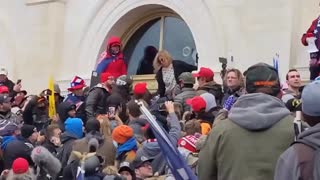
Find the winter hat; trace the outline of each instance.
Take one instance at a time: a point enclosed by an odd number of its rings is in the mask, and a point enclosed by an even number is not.
[[[0,136],[11,136],[14,132],[15,131],[19,129],[18,125],[14,124],[16,123],[11,122],[8,120],[1,120],[0,123]]]
[[[133,134],[133,129],[129,126],[125,125],[121,125],[119,126],[118,126],[113,130],[112,135],[113,140],[120,144],[122,144],[126,142],[128,140],[133,137],[134,133]]]
[[[255,93],[258,88],[263,88],[261,87],[267,88],[271,88],[273,93],[269,95],[276,95],[279,93],[281,88],[280,85],[279,77],[276,69],[269,65],[264,63],[258,63],[248,68],[248,70],[244,72],[246,85],[246,91],[249,93]]]
[[[314,81],[306,86],[303,91],[302,94],[301,100],[302,102],[302,110],[304,114],[311,116],[316,117],[320,116],[320,108],[319,110],[320,104],[320,81]]]
[[[94,119],[87,121],[86,124],[85,128],[87,133],[92,132],[90,131],[95,131],[99,132],[100,130],[100,122],[98,120]]]
[[[6,68],[2,67],[0,69],[0,75],[6,75],[7,77],[8,73],[8,72]]]
[[[143,164],[144,163],[148,161],[150,162],[154,160],[154,158],[144,153],[144,151],[138,150],[136,154],[136,156],[132,163],[132,165],[131,163],[133,169],[136,169],[142,166]]]
[[[184,137],[183,137],[178,140],[178,146],[181,147],[182,147],[190,151],[191,152],[197,152],[196,146],[196,142],[200,139],[193,135],[189,135]]]
[[[78,138],[79,138],[79,139],[83,137],[83,123],[81,119],[79,118],[67,118],[67,119],[64,124],[65,124],[65,131],[74,135]]]
[[[193,73],[187,72],[183,72],[178,78],[178,80],[184,83],[185,84],[195,84],[195,79],[192,74]]]
[[[0,86],[0,94],[10,93],[9,92],[9,90],[7,86]]]
[[[36,127],[32,125],[24,124],[21,128],[21,136],[25,138],[29,138],[34,132],[38,132],[37,131]]]
[[[147,83],[143,82],[139,83],[137,83],[134,87],[133,91],[135,95],[142,95],[146,93],[147,89]]]
[[[208,112],[213,108],[217,106],[215,96],[213,94],[209,93],[204,93],[200,95],[205,101],[206,103],[206,107],[205,111]]]
[[[199,72],[194,74],[193,73],[193,77],[203,77],[207,79],[212,79],[214,76],[214,72],[209,68],[201,67]]]
[[[29,164],[27,160],[23,158],[18,158],[14,160],[12,165],[12,169],[15,174],[22,174],[26,173],[29,169]]]
[[[110,78],[114,78],[112,74],[108,73],[102,73],[100,76],[100,82],[103,83],[110,79]]]
[[[0,104],[12,102],[11,101],[12,98],[7,95],[1,94],[0,95]]]
[[[127,75],[123,75],[119,77],[118,77],[116,81],[116,85],[121,86],[128,86],[132,85],[133,81],[132,77]]]
[[[79,76],[75,76],[71,82],[70,83],[70,88],[68,88],[68,91],[71,91],[81,89],[84,87],[85,87],[85,81],[81,78]]]
[[[128,171],[131,175],[133,178],[134,176],[135,175],[133,170],[131,169],[130,164],[130,163],[125,161],[121,163],[118,171],[119,175],[122,171]]]
[[[186,100],[186,103],[191,106],[192,110],[195,112],[200,112],[201,110],[206,108],[206,102],[203,97],[199,96],[196,96],[196,97],[189,99]]]

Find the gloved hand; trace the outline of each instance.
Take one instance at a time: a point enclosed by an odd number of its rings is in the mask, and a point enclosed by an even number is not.
[[[234,103],[235,103],[236,99],[234,95],[230,95],[232,96],[229,96],[227,100],[225,102],[223,106],[223,110],[224,109],[228,111],[230,110]]]
[[[289,111],[293,112],[297,111],[301,111],[301,105],[302,105],[300,100],[295,98],[291,98],[293,99],[288,100],[286,104],[285,103],[286,107],[290,110]]]

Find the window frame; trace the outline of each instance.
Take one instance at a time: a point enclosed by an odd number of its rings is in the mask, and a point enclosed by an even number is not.
[[[160,25],[159,44],[159,50],[163,50],[164,32],[164,28],[165,18],[168,17],[174,17],[183,20],[180,16],[173,12],[160,10],[161,11],[154,12],[151,14],[149,14],[141,18],[130,27],[127,30],[124,34],[122,38],[123,43],[123,47],[127,47],[126,46],[130,39],[134,34],[137,31],[145,24],[152,20],[159,18],[160,18]]]

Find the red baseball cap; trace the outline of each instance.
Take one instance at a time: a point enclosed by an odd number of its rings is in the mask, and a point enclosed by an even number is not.
[[[23,158],[18,158],[14,160],[12,165],[12,169],[15,174],[22,174],[27,172],[29,168],[29,164],[27,160]]]
[[[100,82],[103,83],[107,81],[108,80],[110,79],[108,78],[115,77],[111,74],[109,73],[102,73],[100,76]]]
[[[214,77],[214,73],[211,69],[203,67],[201,67],[199,72],[198,73],[194,73],[193,76],[194,77],[204,77],[208,79],[212,78]]]
[[[0,94],[9,93],[9,90],[7,86],[0,86]]]
[[[200,96],[196,96],[196,97],[189,99],[186,100],[186,103],[191,106],[192,110],[195,112],[200,112],[201,110],[206,108],[206,103],[204,99]]]
[[[133,93],[136,95],[142,95],[146,93],[147,87],[147,83],[143,82],[142,83],[138,83],[134,86]]]

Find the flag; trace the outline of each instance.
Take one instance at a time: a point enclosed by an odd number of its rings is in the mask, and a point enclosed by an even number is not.
[[[273,59],[273,66],[276,70],[279,75],[279,56],[277,53],[276,55]]]
[[[82,169],[84,168],[82,168],[79,166],[78,166],[76,178],[76,180],[85,180],[84,174],[85,176],[85,171]]]
[[[54,92],[54,81],[53,77],[50,77],[49,82],[49,89],[51,92],[49,95],[49,117],[52,118],[53,118],[54,115],[56,115],[55,99]]]
[[[185,160],[180,153],[177,148],[172,142],[169,138],[169,137],[168,133],[163,130],[156,121],[150,112],[143,104],[143,103],[135,101],[139,104],[141,112],[146,116],[147,116],[148,122],[150,123],[151,127],[159,145],[162,152],[163,157],[165,158],[170,169],[173,175],[176,180],[197,180],[197,178],[190,168],[187,164]]]

